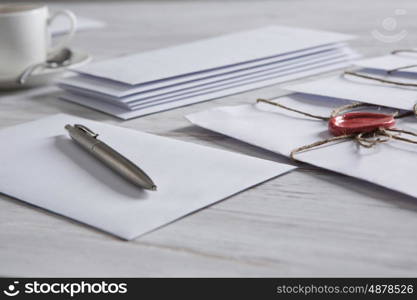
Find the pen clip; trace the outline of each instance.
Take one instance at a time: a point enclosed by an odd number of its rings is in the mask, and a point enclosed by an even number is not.
[[[92,131],[92,130],[85,126],[80,124],[74,124],[74,127],[80,130],[94,138],[97,138],[99,134],[96,133]]]

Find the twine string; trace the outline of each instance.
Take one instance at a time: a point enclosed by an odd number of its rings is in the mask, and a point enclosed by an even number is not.
[[[365,133],[360,133],[355,136],[354,139],[358,144],[366,148],[371,148],[380,143],[384,143],[389,141],[392,137],[392,135],[386,132],[382,129],[379,129],[375,131],[370,133],[364,134]]]
[[[331,113],[330,117],[326,117],[312,114],[295,109],[277,102],[265,99],[260,98],[257,99],[257,103],[261,102],[273,105],[284,109],[310,117],[322,120],[327,121],[332,117],[336,116],[340,114],[345,111],[353,109],[360,107],[385,107],[381,106],[357,102],[356,102],[336,108]],[[417,103],[413,107],[413,111],[408,111],[401,113],[397,111],[393,113],[393,117],[397,119],[402,118],[413,115],[417,117]]]
[[[352,134],[348,134],[332,137],[296,148],[290,152],[290,158],[296,161],[295,154],[309,150],[329,143],[351,139],[358,143],[361,146],[367,148],[371,148],[381,143],[385,143],[393,139],[415,144],[417,144],[417,140],[406,138],[399,135],[404,134],[417,137],[417,133],[401,129],[393,128],[379,128],[374,131],[365,133]],[[292,108],[276,102],[264,99],[257,99],[257,103],[261,102],[273,105],[290,111],[321,120],[328,121],[330,118],[338,115],[344,111],[355,108],[365,106],[375,106],[358,102],[342,106],[333,110],[330,117],[326,117],[315,115]],[[413,112],[409,112],[402,114],[394,113],[394,118],[401,118],[411,114],[417,115],[417,103],[413,108]]]
[[[394,54],[401,53],[417,53],[417,49],[398,49],[391,51],[391,54],[396,55]]]
[[[390,129],[385,129],[385,131],[392,132],[401,133],[412,136],[417,137],[417,133],[410,131],[400,129],[392,128]],[[392,135],[392,138],[395,139],[410,143],[417,144],[417,140],[410,139],[408,138],[404,138],[398,134],[396,135]]]
[[[413,65],[408,65],[392,69],[388,70],[387,71],[388,74],[391,74],[395,72],[403,70],[412,68],[417,67],[417,64],[411,64]]]
[[[401,82],[392,80],[384,79],[379,77],[368,75],[362,74],[358,72],[350,71],[344,71],[343,75],[349,75],[361,78],[377,81],[383,83],[391,84],[401,86],[417,87],[417,84],[408,82]]]
[[[355,137],[353,136],[355,135],[340,135],[342,136],[338,136],[332,137],[322,140],[306,145],[293,149],[290,153],[290,155],[291,159],[296,160],[297,160],[294,156],[296,153],[303,152],[310,149],[318,147],[322,145],[341,140],[344,140]]]
[[[357,108],[358,107],[364,107],[373,106],[375,105],[371,105],[363,103],[358,102],[354,102],[354,103],[342,106],[333,110],[331,113],[331,117],[334,117],[340,114],[345,111]]]
[[[391,51],[392,56],[393,55],[395,55],[399,53],[417,53],[417,50],[415,49],[398,49],[396,50]],[[417,67],[417,64],[412,64],[414,65],[410,65],[396,68],[395,69],[387,70],[387,73],[390,74],[394,72],[398,71],[415,67]]]
[[[329,117],[325,117],[317,115],[315,115],[305,112],[295,109],[289,107],[284,105],[277,102],[272,101],[259,98],[261,99],[257,99],[257,103],[262,102],[270,104],[287,110],[304,115],[310,117],[327,121],[330,119]]]
[[[347,135],[343,135],[329,138],[306,145],[297,148],[291,151],[290,155],[291,159],[296,160],[295,154],[309,150],[310,150],[319,146],[337,141],[352,139],[360,145],[366,148],[372,148],[378,144],[385,143],[393,139],[414,144],[417,144],[417,140],[414,140],[400,136],[401,133],[417,137],[417,134],[413,132],[400,129],[388,129],[380,128],[370,133],[363,133]],[[392,134],[389,132],[394,132],[399,134]]]

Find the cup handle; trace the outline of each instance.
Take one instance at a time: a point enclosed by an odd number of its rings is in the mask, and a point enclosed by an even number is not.
[[[74,35],[76,30],[77,23],[77,19],[75,15],[75,14],[68,10],[62,10],[54,13],[48,18],[47,23],[48,27],[58,16],[64,16],[68,18],[70,22],[70,27],[69,31],[65,35],[55,46],[51,47],[48,51],[49,53],[61,50],[62,48],[66,47]]]

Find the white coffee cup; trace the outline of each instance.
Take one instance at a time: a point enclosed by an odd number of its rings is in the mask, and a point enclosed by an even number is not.
[[[50,15],[47,6],[39,5],[0,5],[0,78],[13,78],[17,77],[29,66],[46,61],[48,53],[58,50],[66,46],[74,34],[76,26],[76,18],[74,14],[67,10],[59,11]],[[48,28],[55,18],[62,15],[68,17],[70,26],[69,31],[58,44],[51,48],[50,42],[51,38]]]

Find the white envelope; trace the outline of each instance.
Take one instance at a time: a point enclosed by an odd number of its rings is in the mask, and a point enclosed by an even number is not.
[[[194,74],[179,76],[174,79],[162,80],[155,82],[135,85],[131,85],[111,80],[105,80],[101,78],[85,75],[81,75],[65,78],[59,81],[62,86],[66,86],[88,91],[94,91],[106,95],[119,98],[125,97],[130,95],[176,87],[180,85],[194,83],[203,80],[209,80],[223,75],[227,75],[236,72],[246,70],[273,63],[291,63],[303,59],[307,59],[317,55],[324,55],[334,51],[349,51],[345,43],[336,43],[334,44],[316,47],[287,54],[248,62],[244,62],[231,66],[227,66],[208,71],[202,71]]]
[[[265,66],[254,67],[247,70],[238,71],[216,76],[211,78],[200,80],[156,90],[139,93],[120,98],[101,93],[99,87],[95,92],[61,84],[60,85],[64,90],[68,90],[85,96],[108,100],[109,102],[124,108],[134,107],[155,101],[162,100],[179,96],[192,92],[206,90],[210,88],[221,86],[228,84],[262,76],[269,74],[276,74],[288,72],[297,68],[312,66],[316,66],[330,61],[339,59],[352,60],[358,57],[358,54],[349,49],[342,49],[340,50],[328,51],[324,54],[312,55],[308,57],[287,62],[270,63]]]
[[[283,54],[347,40],[353,38],[349,35],[315,30],[276,26],[272,26],[249,31],[230,34],[198,41],[182,45],[131,55],[86,65],[77,70],[81,73],[117,81],[132,85],[160,80],[222,67]]]
[[[288,156],[293,149],[330,137],[327,126],[327,122],[311,118],[298,114],[264,103],[259,104],[221,107],[189,115],[186,118],[196,125],[280,154]],[[417,198],[417,187],[414,180],[417,169],[417,145],[393,140],[368,149],[358,146],[352,139],[337,143],[329,144],[297,154],[296,159],[323,168],[368,181]],[[335,100],[329,102],[327,98],[293,94],[286,97],[282,97],[274,100],[282,104],[317,115],[328,116],[333,109],[348,102]],[[417,132],[417,123],[414,117],[399,120],[396,127]]]
[[[417,54],[396,54],[394,55],[388,55],[359,60],[354,63],[357,66],[365,68],[387,71],[408,66],[415,65],[417,64]],[[417,73],[417,66],[412,68],[407,68],[397,72],[394,74],[403,73],[409,73],[413,74]]]
[[[372,80],[360,78],[348,75],[340,75],[296,84],[287,85],[283,87],[286,90],[301,93],[328,97],[333,99],[335,98],[368,103],[390,107],[406,110],[412,110],[417,101],[417,88],[411,87],[402,87],[391,84],[382,83]],[[408,81],[401,78],[390,76],[387,79],[393,80]],[[381,77],[381,74],[372,74],[375,76]]]
[[[5,194],[92,226],[125,239],[131,239],[162,226],[197,210],[233,195],[250,187],[294,169],[292,166],[277,163],[184,142],[66,115],[56,115],[47,118],[0,130],[0,139],[7,142],[0,147],[0,191]],[[64,128],[65,124],[82,124],[99,133],[102,140],[137,164],[150,175],[158,187],[157,191],[146,191],[129,183],[93,157],[70,139]]]
[[[189,94],[176,99],[169,99],[162,102],[154,103],[136,110],[131,110],[119,107],[101,99],[97,99],[67,92],[60,95],[61,99],[70,101],[117,117],[124,120],[146,115],[183,106],[218,98],[251,90],[292,80],[313,75],[347,67],[351,62],[342,60],[338,62],[329,63],[314,67],[305,68],[301,70],[294,70],[283,76],[273,75],[269,77],[256,79],[249,81],[242,81],[236,84],[194,94]]]
[[[182,99],[187,96],[190,97],[193,95],[199,94],[222,88],[227,88],[235,86],[242,86],[246,84],[250,84],[254,82],[258,82],[276,78],[284,78],[291,75],[295,76],[298,72],[302,77],[303,72],[307,70],[315,70],[320,71],[320,68],[334,64],[346,63],[351,61],[352,57],[346,57],[342,56],[329,59],[318,60],[307,64],[301,64],[295,67],[273,68],[269,70],[264,70],[259,72],[248,74],[247,75],[204,85],[200,87],[199,86],[181,91],[169,93],[169,94],[157,97],[153,97],[149,99],[139,100],[128,103],[128,109],[138,109],[152,105],[157,105],[161,103],[166,103],[166,101],[175,101],[179,99]]]

